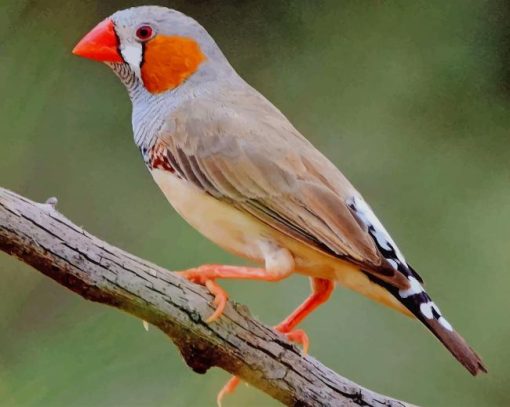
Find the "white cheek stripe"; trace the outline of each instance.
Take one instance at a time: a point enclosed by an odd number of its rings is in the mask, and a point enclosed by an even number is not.
[[[140,65],[142,61],[142,45],[138,43],[128,44],[120,47],[121,53],[125,61],[129,64],[131,68],[140,79],[141,77]]]

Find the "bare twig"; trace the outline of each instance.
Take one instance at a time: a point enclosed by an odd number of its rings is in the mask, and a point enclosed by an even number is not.
[[[55,210],[56,198],[44,204],[38,204],[0,187],[0,249],[18,258],[84,298],[119,308],[155,325],[170,337],[179,349],[186,362],[195,372],[204,373],[212,366],[217,366],[235,375],[287,405],[318,406],[358,405],[363,406],[406,406],[407,404],[370,391],[335,373],[310,356],[305,356],[282,336],[251,317],[245,307],[230,303],[219,321],[209,324],[204,322],[213,310],[210,294],[203,287],[193,284],[166,270],[114,247],[79,228]]]

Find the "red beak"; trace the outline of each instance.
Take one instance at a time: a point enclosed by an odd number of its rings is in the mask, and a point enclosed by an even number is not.
[[[115,32],[113,23],[111,19],[105,19],[84,36],[75,47],[72,52],[75,55],[102,62],[116,62],[120,63],[124,61],[118,50],[118,39]]]

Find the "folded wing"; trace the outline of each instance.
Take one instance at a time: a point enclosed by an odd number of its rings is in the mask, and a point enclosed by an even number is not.
[[[180,115],[178,111],[167,121],[166,134],[160,141],[165,144],[173,166],[180,175],[218,199],[228,201],[241,210],[249,213],[270,226],[324,253],[356,264],[364,271],[400,289],[409,288],[408,276],[414,273],[408,266],[395,244],[360,195],[334,165],[297,132],[282,114],[261,97],[249,96],[255,99],[250,103],[223,103],[211,111],[210,104],[202,110],[199,102],[193,101],[193,108],[185,108],[186,114]],[[247,97],[243,93],[237,97]]]

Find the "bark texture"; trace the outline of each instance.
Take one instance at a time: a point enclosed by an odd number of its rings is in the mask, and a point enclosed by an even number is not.
[[[310,356],[304,356],[298,348],[286,341],[284,337],[251,317],[246,307],[230,302],[220,320],[211,324],[204,323],[213,310],[212,298],[205,288],[191,283],[164,269],[115,247],[93,236],[71,222],[55,209],[56,200],[52,198],[43,204],[36,203],[0,187],[0,249],[17,258],[86,299],[116,307],[149,322],[163,331],[178,348],[188,365],[197,373],[205,373],[210,367],[217,366],[239,377],[288,406],[339,406],[348,405],[371,406],[409,406],[409,404],[381,395],[364,388],[332,371]]]

